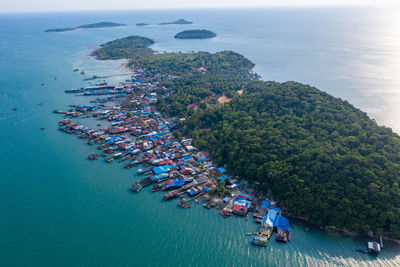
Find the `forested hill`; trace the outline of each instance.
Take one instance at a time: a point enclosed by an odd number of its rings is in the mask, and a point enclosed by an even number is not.
[[[201,109],[185,122],[182,129],[182,134],[194,137],[199,148],[209,150],[220,164],[224,164],[235,174],[250,180],[260,182],[261,189],[272,194],[289,210],[298,215],[308,217],[312,223],[338,226],[365,233],[371,230],[379,234],[389,232],[396,237],[400,237],[400,193],[399,189],[400,175],[400,137],[387,128],[380,127],[365,114],[348,103],[311,87],[295,82],[282,83],[254,81],[244,85],[244,94],[221,107],[212,109]]]
[[[176,34],[174,38],[181,39],[204,39],[216,37],[216,33],[213,32],[208,30],[203,30],[197,29],[199,30],[188,30],[180,32],[177,34]]]
[[[351,230],[366,233],[371,230],[376,234],[388,233],[391,237],[400,238],[400,137],[387,128],[379,126],[363,112],[346,102],[310,86],[293,82],[280,83],[255,80],[249,71],[254,65],[243,56],[230,51],[214,53],[179,53],[157,54],[147,47],[153,41],[136,37],[128,37],[107,43],[94,53],[101,58],[131,58],[131,64],[142,67],[150,74],[165,73],[176,77],[164,81],[158,93],[161,97],[157,104],[160,111],[167,115],[186,118],[175,132],[179,136],[192,136],[198,148],[210,151],[215,160],[227,167],[229,171],[241,178],[260,183],[259,188],[276,199],[295,215],[308,217],[311,223],[345,227]]]
[[[153,50],[147,46],[154,44],[154,40],[144,37],[134,35],[123,38],[114,40],[104,44],[99,48],[95,50],[92,54],[94,56],[98,59],[103,60],[114,59],[129,58],[133,59],[138,57],[147,56],[153,53]]]

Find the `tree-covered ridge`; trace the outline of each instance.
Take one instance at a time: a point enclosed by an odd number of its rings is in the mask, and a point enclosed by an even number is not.
[[[93,55],[97,57],[97,59],[104,60],[110,59],[133,58],[141,57],[153,54],[153,49],[147,47],[155,43],[152,39],[135,35],[111,41],[105,44],[101,45],[101,47],[93,52]]]
[[[180,32],[177,34],[176,34],[174,38],[181,39],[204,39],[216,37],[216,33],[213,32],[208,30],[203,30],[197,29],[199,30],[188,30]]]
[[[202,73],[206,75],[217,75],[221,77],[232,77],[240,75],[245,75],[249,69],[253,67],[253,63],[241,55],[231,51],[221,51],[223,52],[211,53],[206,52],[188,53],[177,53],[155,54],[140,58],[133,61],[134,64],[138,64],[143,67],[154,72],[168,73],[174,75],[192,75],[198,73]]]
[[[217,99],[224,94],[230,98],[238,94],[237,91],[241,89],[241,79],[224,78],[219,76],[195,74],[189,77],[176,79],[164,82],[163,85],[170,94],[159,100],[158,105],[158,109],[162,112],[175,117],[185,117],[190,116],[198,108],[204,109],[209,107],[218,106]],[[162,94],[164,92],[158,92]]]
[[[217,162],[224,165],[234,174],[242,178],[261,183],[258,188],[278,199],[292,214],[308,217],[312,223],[338,226],[365,233],[371,230],[378,234],[387,233],[400,239],[400,137],[387,128],[379,126],[364,113],[347,102],[309,86],[293,82],[280,83],[252,80],[249,71],[254,64],[239,54],[229,51],[214,53],[201,52],[156,54],[148,47],[153,41],[145,37],[143,42],[136,36],[134,41],[124,38],[106,44],[94,53],[100,58],[131,58],[131,64],[143,68],[151,75],[161,73],[171,76],[162,82],[158,93],[161,97],[157,104],[160,111],[167,115],[187,118],[177,130],[176,135],[192,136],[198,148],[209,150]],[[233,100],[222,105],[215,100],[222,95]]]
[[[308,217],[312,223],[342,227],[361,232],[373,231],[378,234],[389,232],[396,237],[400,237],[400,137],[387,128],[379,126],[365,114],[348,103],[311,87],[293,82],[281,83],[252,81],[245,85],[244,94],[221,107],[210,109],[200,109],[192,114],[190,119],[185,121],[182,126],[182,134],[194,137],[198,148],[208,149],[220,164],[224,164],[235,174],[250,180],[260,182],[260,189],[273,195],[289,210],[298,215]]]

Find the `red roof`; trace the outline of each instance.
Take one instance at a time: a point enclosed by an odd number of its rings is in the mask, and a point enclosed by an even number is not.
[[[163,166],[161,165],[171,164],[174,162],[171,160],[165,160],[160,162],[159,161],[158,165]]]

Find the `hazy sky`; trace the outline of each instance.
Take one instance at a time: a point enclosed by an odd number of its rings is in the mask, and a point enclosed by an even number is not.
[[[398,5],[399,0],[0,0],[0,12],[14,12],[37,11],[59,11],[82,10],[110,10],[133,9],[166,8],[190,8],[213,7],[237,7],[276,6],[299,6],[322,5],[372,5],[376,4],[393,5]]]

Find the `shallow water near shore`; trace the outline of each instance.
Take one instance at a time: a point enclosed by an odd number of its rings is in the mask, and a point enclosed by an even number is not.
[[[281,81],[294,80],[310,84],[346,100],[365,111],[381,125],[386,125],[400,133],[400,78],[398,74],[400,54],[400,21],[383,10],[328,9],[309,9],[187,10],[38,14],[0,14],[0,148],[0,266],[278,266],[400,266],[400,247],[386,243],[384,250],[378,257],[357,253],[354,249],[365,245],[366,240],[352,239],[333,233],[327,234],[312,226],[292,222],[292,242],[285,244],[276,243],[273,238],[267,248],[253,247],[246,233],[254,231],[259,225],[236,216],[225,219],[215,210],[208,210],[196,204],[190,209],[180,209],[175,201],[163,202],[161,193],[152,193],[149,187],[138,194],[131,193],[129,187],[138,177],[135,169],[125,170],[121,164],[86,160],[86,156],[97,150],[76,137],[57,131],[57,122],[61,117],[52,113],[53,109],[67,109],[69,104],[89,103],[89,98],[64,94],[64,90],[88,84],[74,68],[82,68],[92,75],[125,75],[126,70],[119,68],[124,61],[96,61],[89,57],[90,51],[104,42],[134,34],[152,38],[157,42],[152,48],[162,51],[232,50],[241,53],[256,64],[256,70],[266,79]],[[100,21],[127,23],[126,27],[81,30],[61,33],[42,33],[47,28],[75,26]],[[172,37],[180,30],[206,27],[218,34],[217,38],[206,40],[176,40]],[[180,18],[194,21],[195,25],[177,25],[136,27],[137,22],[157,23]],[[107,81],[112,82],[124,80],[126,76],[117,76]]]

